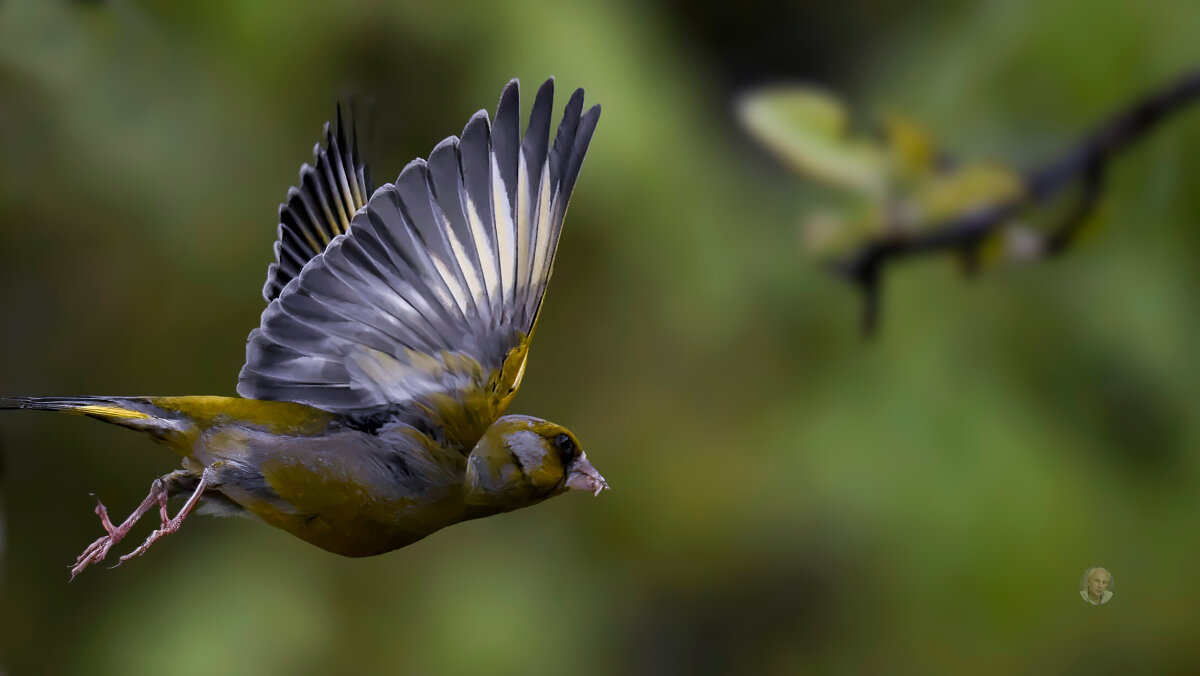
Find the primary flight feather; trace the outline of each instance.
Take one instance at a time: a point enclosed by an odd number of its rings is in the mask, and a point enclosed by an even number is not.
[[[600,113],[599,105],[584,111],[582,89],[571,95],[551,145],[549,138],[554,90],[552,78],[537,91],[524,137],[519,132],[519,86],[515,79],[504,88],[493,122],[483,110],[472,117],[459,137],[446,138],[426,160],[413,160],[393,182],[372,191],[370,175],[359,154],[355,131],[337,117],[280,209],[278,237],[263,294],[269,304],[249,339],[235,397],[25,397],[0,400],[0,408],[45,409],[85,415],[148,433],[183,456],[183,468],[154,481],[149,495],[124,523],[113,525],[102,503],[95,508],[107,533],[85,550],[72,569],[72,577],[103,558],[145,512],[161,505],[162,525],[121,561],[139,554],[165,534],[175,532],[194,508],[257,518],[327,550],[349,556],[373,555],[402,547],[452,523],[528,506],[572,488],[597,493],[608,487],[566,428],[537,418],[504,414],[523,378],[529,345],[550,277],[566,208]],[[167,500],[176,494],[190,497],[174,518],[168,518]]]

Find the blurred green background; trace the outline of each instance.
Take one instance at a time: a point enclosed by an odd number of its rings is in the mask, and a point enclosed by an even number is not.
[[[453,527],[401,551],[365,560],[341,559],[256,522],[196,517],[145,556],[114,570],[92,569],[68,586],[68,563],[100,533],[90,492],[124,515],[177,460],[148,439],[85,419],[15,412],[0,419],[4,532],[0,595],[0,668],[12,674],[633,673],[1178,672],[1200,669],[1200,589],[1191,585],[1200,556],[1200,319],[1195,298],[1200,284],[1200,112],[1181,115],[1113,165],[1099,229],[1062,260],[962,281],[949,260],[897,268],[888,285],[882,336],[868,345],[856,336],[857,297],[802,254],[797,224],[823,193],[782,169],[735,127],[730,101],[742,87],[785,79],[822,83],[862,107],[893,106],[930,125],[955,152],[1024,163],[1051,155],[1118,105],[1200,62],[1200,17],[1193,0],[1060,2],[684,2],[680,0],[277,3],[255,0],[60,3],[0,1],[0,394],[233,394],[247,332],[257,324],[278,205],[339,99],[363,103],[364,153],[380,183],[494,102],[509,77],[523,79],[526,109],[536,83],[555,74],[560,96],[580,85],[605,111],[574,197],[527,379],[513,408],[569,425],[615,490],[595,500],[574,494],[528,510]],[[1082,603],[1076,583],[1087,566],[1110,569],[1116,598],[1100,609]]]

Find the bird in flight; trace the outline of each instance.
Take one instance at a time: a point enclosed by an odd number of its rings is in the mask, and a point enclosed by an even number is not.
[[[555,82],[550,78],[537,90],[524,136],[520,135],[519,84],[515,79],[503,89],[493,122],[483,110],[471,117],[460,136],[441,141],[426,160],[413,160],[393,182],[374,190],[353,129],[339,114],[315,149],[315,165],[305,164],[279,212],[278,237],[263,294],[268,303],[258,328],[250,333],[235,396],[0,398],[0,409],[38,409],[80,414],[147,433],[182,456],[182,468],[152,481],[150,493],[129,517],[115,526],[101,501],[95,509],[106,532],[76,559],[71,577],[103,559],[141,517],[157,506],[162,524],[117,563],[139,555],[164,535],[176,532],[192,511],[252,517],[331,552],[357,558],[401,548],[451,524],[529,506],[573,488],[598,494],[609,487],[566,428],[539,418],[504,414],[522,381],[531,340],[551,273],[567,205],[600,114],[599,105],[584,112],[582,88],[571,95],[552,144],[549,139]],[[169,498],[188,496],[174,517],[168,510]]]

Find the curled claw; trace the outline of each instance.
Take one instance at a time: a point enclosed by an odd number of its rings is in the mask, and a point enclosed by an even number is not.
[[[71,570],[71,580],[89,566],[103,560],[113,545],[122,540],[137,521],[158,502],[165,509],[168,493],[166,483],[161,479],[156,479],[152,484],[150,493],[127,519],[118,526],[114,527],[102,502],[98,500],[95,510],[107,534],[90,544],[77,559]]]
[[[194,508],[208,485],[209,474],[206,470],[188,501],[174,518],[169,518],[168,501],[173,483],[189,475],[185,472],[178,472],[156,479],[152,484],[150,492],[134,512],[117,527],[112,524],[105,506],[98,500],[95,510],[107,534],[90,544],[77,559],[71,570],[71,580],[91,565],[104,560],[112,546],[122,540],[138,520],[157,504],[159,506],[161,526],[153,532],[142,545],[120,558],[116,565],[145,552],[151,544],[163,536],[177,531],[186,517]]]
[[[101,501],[97,498],[97,505],[94,511],[99,517],[103,526],[108,534],[111,535],[115,532],[115,528],[112,524],[106,508]]]

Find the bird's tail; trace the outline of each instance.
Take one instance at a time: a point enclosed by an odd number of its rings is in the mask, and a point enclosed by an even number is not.
[[[76,415],[82,415],[125,427],[149,433],[163,441],[192,427],[191,421],[177,412],[167,410],[154,405],[149,397],[106,397],[82,396],[78,397],[30,397],[0,398],[0,410],[13,410],[17,409],[58,411]]]

